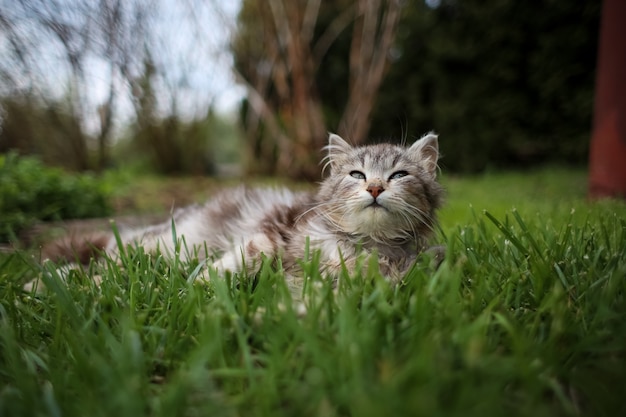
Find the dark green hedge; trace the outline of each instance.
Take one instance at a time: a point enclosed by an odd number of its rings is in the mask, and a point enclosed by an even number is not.
[[[104,181],[89,174],[69,174],[60,169],[48,167],[35,158],[18,156],[14,153],[0,155],[0,241],[6,241],[14,238],[23,230],[37,221],[73,219],[105,216],[113,212],[108,198],[112,188]]]
[[[577,164],[586,164],[591,131],[600,6],[597,0],[571,1],[547,0],[530,0],[521,2],[501,0],[441,0],[429,8],[424,1],[407,2],[397,38],[397,50],[392,51],[395,60],[381,89],[372,125],[371,137],[400,136],[404,131],[411,135],[418,135],[430,129],[441,134],[442,164],[446,170],[472,172],[491,167],[501,168],[563,162]]]

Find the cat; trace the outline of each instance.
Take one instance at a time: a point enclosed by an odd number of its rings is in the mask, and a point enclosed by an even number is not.
[[[205,204],[188,207],[175,212],[171,221],[141,229],[120,232],[121,241],[126,245],[140,245],[148,252],[160,251],[170,255],[175,251],[172,223],[177,237],[183,240],[187,248],[195,247],[197,256],[209,255],[206,267],[215,269],[219,274],[230,273],[254,274],[260,266],[263,254],[269,258],[279,257],[288,276],[298,276],[299,261],[306,256],[305,250],[318,251],[322,275],[337,278],[343,269],[355,270],[360,255],[377,255],[380,272],[394,283],[400,281],[419,253],[425,250],[437,224],[436,211],[441,206],[444,192],[437,180],[439,151],[437,134],[429,133],[408,147],[385,143],[363,146],[353,146],[336,134],[329,134],[324,169],[329,168],[329,175],[322,182],[316,192],[293,192],[287,189],[241,187],[220,192]],[[97,252],[104,252],[114,258],[118,255],[118,243],[112,233],[95,233],[81,238],[73,237],[55,243],[42,249],[42,257],[57,261],[63,258],[86,264]],[[185,257],[194,252],[182,250],[180,256]]]

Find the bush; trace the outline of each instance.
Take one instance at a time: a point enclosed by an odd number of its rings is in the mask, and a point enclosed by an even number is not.
[[[111,190],[105,182],[89,174],[71,175],[57,168],[46,167],[38,159],[31,157],[23,157],[11,152],[0,157],[0,241],[8,241],[35,222],[40,221],[83,218],[104,216],[113,212],[108,199]]]

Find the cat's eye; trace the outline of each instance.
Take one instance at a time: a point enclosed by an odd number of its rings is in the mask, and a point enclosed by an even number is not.
[[[357,179],[364,180],[366,179],[366,177],[364,173],[355,170],[350,172],[350,176],[351,176]]]
[[[389,178],[389,180],[399,179],[408,175],[408,172],[403,170],[402,171],[398,171],[392,174]]]

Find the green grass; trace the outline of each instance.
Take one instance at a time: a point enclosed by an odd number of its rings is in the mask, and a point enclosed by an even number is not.
[[[215,277],[208,285],[192,282],[198,266],[130,250],[123,255],[123,269],[114,264],[92,265],[86,273],[71,273],[68,286],[60,282],[52,266],[38,267],[25,252],[0,257],[0,416],[62,415],[67,416],[243,416],[457,416],[570,416],[585,415],[616,416],[626,414],[626,207],[622,202],[587,203],[584,198],[585,176],[577,171],[552,169],[528,174],[491,174],[474,178],[443,178],[448,192],[448,205],[442,212],[442,231],[449,257],[435,273],[424,259],[409,273],[403,285],[391,289],[372,265],[367,276],[342,277],[337,293],[318,275],[315,258],[305,262],[307,311],[304,315],[292,300],[281,274],[265,264],[257,278],[239,281]],[[39,297],[21,292],[22,283],[43,271],[50,292]],[[97,289],[86,276],[97,272],[105,279]]]

